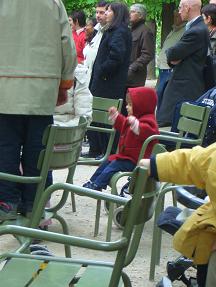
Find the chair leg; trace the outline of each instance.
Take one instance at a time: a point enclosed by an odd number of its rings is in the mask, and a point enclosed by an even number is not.
[[[114,203],[111,203],[110,201],[109,208],[108,219],[107,228],[106,241],[110,241],[111,239],[112,222],[113,218],[114,208]]]
[[[160,260],[161,244],[162,234],[161,230],[157,227],[157,221],[160,214],[163,209],[164,205],[164,198],[160,201],[158,200],[155,210],[155,215],[154,219],[153,232],[152,245],[151,252],[150,269],[149,280],[153,281],[154,280],[155,272],[155,266],[160,264]]]
[[[158,242],[157,244],[158,232],[158,227],[156,226],[156,222],[154,222],[153,233],[152,243],[151,254],[150,267],[149,280],[152,281],[154,280],[155,273],[155,269],[157,258],[157,252],[158,252],[157,248]]]
[[[73,192],[71,192],[71,198],[72,208],[72,212],[76,212],[76,205],[75,200],[75,196]]]
[[[95,222],[94,237],[96,237],[98,235],[99,229],[100,213],[101,209],[101,200],[97,200],[96,213]]]
[[[65,220],[64,219],[64,218],[57,214],[56,214],[52,217],[59,221],[60,225],[61,223],[62,229],[64,234],[69,235],[69,231],[68,226]],[[67,258],[71,258],[71,250],[69,245],[64,245],[65,251],[65,255]]]
[[[173,189],[172,193],[173,205],[173,206],[177,207],[177,201],[176,197],[176,193]]]
[[[124,287],[132,287],[132,285],[130,279],[126,273],[122,271],[122,278],[124,285]]]

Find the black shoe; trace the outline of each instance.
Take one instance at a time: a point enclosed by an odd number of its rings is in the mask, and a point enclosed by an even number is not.
[[[125,183],[121,189],[120,194],[120,196],[125,197],[126,193],[128,196],[129,192],[130,179],[131,179],[129,176],[128,179],[126,180],[128,180],[126,184]]]
[[[83,187],[88,188],[90,188],[91,190],[92,183],[93,182],[89,181],[85,183],[84,182]]]
[[[102,188],[98,187],[98,185],[94,183],[92,183],[92,185],[91,189],[99,191],[102,191]]]
[[[81,152],[81,155],[80,156],[84,158],[97,158],[95,157],[99,156],[99,154],[94,152]]]
[[[103,158],[104,156],[104,154],[99,154],[101,155],[98,155],[94,158],[97,160],[99,160]]]
[[[102,191],[102,188],[99,188],[98,185],[90,181],[86,182],[84,185],[83,183],[83,187],[95,190],[100,191]]]
[[[29,247],[30,249],[30,253],[33,255],[38,255],[49,256],[53,256],[53,255],[48,249],[46,245],[35,244],[31,244]]]

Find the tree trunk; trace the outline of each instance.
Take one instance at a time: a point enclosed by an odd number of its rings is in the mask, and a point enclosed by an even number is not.
[[[150,80],[156,79],[155,66],[155,56],[154,59],[148,64],[147,69],[147,79],[152,79]],[[147,25],[151,30],[152,31],[154,36],[155,42],[156,43],[157,26],[155,20],[152,20],[148,22]]]
[[[162,14],[161,16],[162,20],[161,37],[161,47],[165,39],[169,33],[172,29],[173,21],[173,13],[175,9],[175,3],[163,3],[162,6]]]

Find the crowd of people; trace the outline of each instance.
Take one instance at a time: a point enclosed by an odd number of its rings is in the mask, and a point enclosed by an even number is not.
[[[143,4],[134,4],[129,7],[122,2],[99,1],[96,6],[96,16],[87,18],[84,11],[73,11],[68,15],[61,0],[28,0],[28,5],[23,1],[0,0],[0,29],[2,37],[0,47],[0,65],[1,69],[0,82],[1,93],[0,114],[0,172],[18,175],[31,176],[38,176],[37,161],[42,147],[42,138],[45,128],[54,122],[62,126],[76,125],[80,116],[86,116],[90,125],[92,118],[92,97],[123,99],[123,108],[121,114],[113,107],[109,108],[110,121],[119,133],[111,155],[106,162],[102,163],[88,182],[83,186],[97,190],[106,188],[113,174],[119,171],[132,171],[136,165],[143,142],[151,135],[160,133],[158,127],[171,126],[175,105],[181,101],[195,100],[203,94],[206,89],[204,73],[207,55],[216,55],[216,1],[212,0],[202,8],[201,0],[181,0],[178,9],[174,13],[174,25],[164,42],[158,57],[159,76],[156,90],[145,87],[148,65],[155,57],[155,35],[146,23],[147,11]],[[149,159],[155,140],[147,149],[141,164],[150,168],[150,175],[161,181],[195,184],[204,187],[210,198],[210,202],[196,211],[186,224],[193,222],[208,213],[212,223],[207,236],[201,227],[191,256],[195,259],[196,247],[198,251],[195,262],[199,264],[206,264],[211,258],[206,286],[214,286],[216,282],[214,268],[216,263],[216,226],[214,185],[215,177],[215,144],[205,149],[201,147],[162,155]],[[35,185],[22,186],[16,183],[0,180],[0,221],[15,219],[18,213],[25,215],[31,212],[36,192]],[[108,139],[103,133],[88,132],[89,151],[81,155],[87,158],[101,156],[105,151]],[[190,257],[187,246],[179,246],[180,238],[184,230],[183,226],[175,237],[175,247],[186,256]],[[199,241],[208,240],[208,252],[203,251],[204,246]],[[52,184],[51,172],[47,180],[47,186]],[[14,16],[17,19],[14,30]],[[182,166],[187,167],[183,174]],[[172,170],[167,169],[170,164]],[[118,144],[118,153],[115,152]],[[176,178],[176,174],[182,174]]]

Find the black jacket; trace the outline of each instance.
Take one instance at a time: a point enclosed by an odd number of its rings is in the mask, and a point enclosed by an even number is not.
[[[122,25],[117,28],[113,29],[109,29],[103,34],[93,68],[92,76],[89,87],[91,92],[94,96],[108,98],[124,98],[129,62],[131,51],[131,33],[128,27]]]
[[[207,28],[203,20],[202,16],[200,16],[192,23],[189,29],[185,31],[181,39],[172,47],[167,50],[167,56],[168,64],[172,61],[181,60],[181,62],[173,67],[173,72],[165,90],[164,93],[161,105],[157,113],[157,119],[160,125],[167,124],[172,122],[173,112],[176,104],[179,102],[195,100],[203,94],[204,90],[204,82],[203,71],[207,56],[209,36]]]

